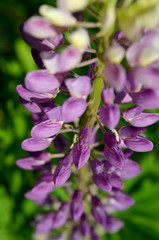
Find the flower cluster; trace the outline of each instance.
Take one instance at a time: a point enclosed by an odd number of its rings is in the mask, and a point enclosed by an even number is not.
[[[159,4],[154,1],[154,5],[149,9],[145,0],[140,6],[140,0],[134,3],[119,1],[57,0],[57,8],[47,5],[42,5],[39,10],[40,16],[33,16],[21,25],[20,29],[22,37],[31,47],[31,53],[39,69],[26,74],[24,85],[18,85],[16,89],[23,106],[30,111],[34,126],[31,131],[31,137],[23,141],[22,148],[29,152],[29,156],[19,160],[15,163],[21,168],[41,172],[40,179],[32,189],[26,193],[25,197],[34,200],[37,204],[49,207],[49,212],[37,218],[34,224],[36,235],[42,234],[51,239],[51,229],[57,229],[63,226],[62,235],[54,236],[54,239],[66,239],[77,240],[82,237],[85,239],[100,240],[98,225],[108,233],[114,233],[123,227],[124,223],[113,216],[114,211],[122,211],[134,204],[134,200],[124,191],[124,180],[130,179],[138,175],[142,169],[141,165],[129,157],[135,152],[147,152],[153,150],[153,143],[147,139],[144,133],[145,127],[153,124],[159,120],[158,114],[147,111],[147,109],[154,109],[159,107],[159,49],[158,45],[159,35],[159,17],[156,16],[153,25],[147,20],[154,9],[159,9]],[[57,197],[54,197],[54,189],[62,186],[70,197],[68,202],[59,202]],[[83,12],[88,14],[92,20],[86,23]],[[140,21],[136,5],[142,14]],[[125,13],[130,11],[134,8],[131,17]],[[139,22],[141,26],[136,25],[135,20]],[[52,151],[53,144],[57,152]],[[130,22],[132,26],[132,34],[130,30]],[[117,32],[115,26],[120,26]],[[49,147],[48,151],[42,151]]]

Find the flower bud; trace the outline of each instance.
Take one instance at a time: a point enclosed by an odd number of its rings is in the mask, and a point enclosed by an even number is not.
[[[75,25],[76,23],[76,18],[74,17],[68,12],[64,10],[59,8],[55,8],[48,5],[41,5],[39,9],[39,13],[45,18],[49,20],[50,22],[59,27],[71,27]]]

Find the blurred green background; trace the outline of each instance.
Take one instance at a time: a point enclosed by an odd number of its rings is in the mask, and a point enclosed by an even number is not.
[[[37,180],[37,173],[30,171],[26,171],[18,168],[15,164],[16,160],[27,155],[20,147],[22,141],[26,138],[30,136],[30,132],[32,125],[29,112],[23,108],[15,91],[16,85],[23,83],[25,75],[29,71],[37,69],[30,54],[30,49],[23,41],[19,32],[19,25],[23,22],[30,16],[38,12],[38,7],[43,3],[55,4],[54,0],[50,1],[32,0],[5,0],[0,2],[0,64],[1,68],[0,75],[1,86],[0,117],[0,182],[0,240],[32,240],[32,230],[30,223],[33,219],[34,214],[40,210],[33,202],[24,198],[24,193],[33,187]],[[136,204],[128,210],[121,213],[116,213],[117,216],[125,221],[125,228],[118,233],[113,235],[105,235],[102,239],[123,240],[151,240],[149,239],[158,240],[159,238],[159,148],[158,140],[159,136],[159,122],[153,126],[149,127],[146,131],[148,138],[154,142],[154,149],[152,153],[138,154],[134,154],[132,158],[142,164],[143,168],[143,172],[137,177],[131,180],[126,181],[125,186],[125,190],[135,199]]]

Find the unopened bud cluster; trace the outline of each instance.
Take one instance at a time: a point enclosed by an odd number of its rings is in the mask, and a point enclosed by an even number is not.
[[[140,174],[142,167],[135,161],[129,158],[135,152],[147,152],[153,150],[153,143],[147,139],[144,132],[146,127],[153,124],[159,120],[159,115],[148,111],[159,107],[159,15],[155,12],[159,7],[158,1],[153,1],[151,8],[147,5],[146,1],[136,1],[132,3],[125,1],[57,0],[57,8],[47,5],[42,5],[39,9],[39,15],[31,17],[20,26],[21,34],[26,43],[30,45],[32,55],[39,69],[26,74],[24,85],[18,85],[16,89],[23,106],[30,111],[34,126],[31,131],[31,137],[22,142],[22,147],[30,155],[17,161],[17,165],[22,168],[41,172],[40,180],[31,190],[26,193],[25,197],[34,200],[38,205],[49,206],[49,211],[35,220],[35,235],[45,235],[47,239],[69,239],[73,240],[86,239],[99,240],[101,231],[109,233],[114,233],[124,226],[123,222],[113,216],[114,211],[124,211],[134,204],[134,200],[124,191],[124,180],[132,178]],[[59,202],[57,197],[54,197],[54,190],[62,186],[70,197],[68,202]],[[152,25],[148,20],[153,13],[156,14]],[[53,229],[62,229],[60,234],[56,237]],[[55,98],[62,99],[65,94],[65,100],[61,105]],[[51,149],[53,145],[57,152],[51,153],[47,148]],[[91,21],[84,21],[86,15],[91,16]],[[71,142],[65,137],[71,135]],[[121,127],[120,118],[125,124]],[[82,70],[85,65],[87,70]],[[124,111],[120,108],[124,105]],[[137,25],[136,21],[142,25]],[[102,191],[107,193],[102,195]],[[52,163],[56,160],[57,164]]]

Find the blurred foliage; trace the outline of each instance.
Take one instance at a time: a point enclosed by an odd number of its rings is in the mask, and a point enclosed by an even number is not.
[[[27,155],[20,147],[21,143],[25,138],[29,137],[32,124],[30,118],[30,113],[23,108],[15,91],[16,85],[23,83],[25,75],[29,71],[37,69],[30,54],[30,49],[23,41],[19,33],[19,25],[23,22],[30,16],[38,12],[38,8],[44,1],[40,0],[6,0],[0,2],[1,17],[0,32],[0,50],[1,54],[0,59],[1,70],[0,77],[1,81],[0,122],[0,188],[0,240],[32,240],[32,230],[30,223],[34,218],[34,214],[42,210],[30,200],[24,199],[24,193],[33,187],[38,178],[37,173],[20,169],[15,164],[16,160]],[[126,226],[119,233],[112,235],[105,234],[102,239],[119,240],[123,239],[136,240],[155,240],[159,239],[159,161],[158,157],[159,151],[158,141],[159,133],[159,123],[147,128],[146,133],[149,139],[153,141],[154,145],[154,150],[150,153],[136,153],[131,157],[142,164],[143,170],[139,176],[131,180],[125,181],[125,190],[135,199],[136,204],[127,211],[116,213],[116,216],[124,220]],[[61,188],[55,191],[55,195],[65,201],[68,200],[68,194]],[[55,1],[45,1],[45,3],[55,4]]]

